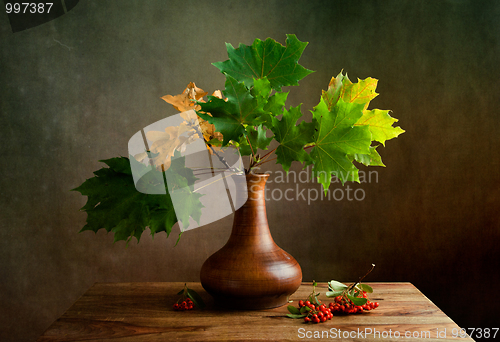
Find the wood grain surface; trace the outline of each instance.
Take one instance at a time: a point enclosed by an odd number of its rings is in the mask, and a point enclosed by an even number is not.
[[[458,332],[459,327],[416,288],[411,283],[369,283],[375,291],[369,298],[380,303],[379,308],[362,314],[343,316],[335,316],[332,320],[318,324],[305,324],[302,320],[286,318],[287,306],[267,310],[239,311],[224,309],[216,306],[211,298],[203,289],[200,283],[187,283],[188,287],[198,291],[208,306],[203,310],[173,311],[172,306],[179,297],[175,294],[183,288],[184,283],[96,283],[65,313],[49,327],[37,342],[56,341],[111,341],[115,342],[154,341],[291,341],[318,340],[333,341],[338,340],[361,341],[474,341],[469,338],[454,338],[453,334]],[[303,283],[298,290],[291,298],[296,306],[298,300],[306,298],[312,289],[311,283]],[[330,302],[324,294],[327,289],[326,283],[321,283],[318,288],[321,293],[319,298],[325,302]]]

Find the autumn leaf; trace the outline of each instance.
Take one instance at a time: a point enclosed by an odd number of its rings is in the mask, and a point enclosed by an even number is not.
[[[384,110],[374,109],[369,111],[365,110],[362,117],[356,122],[355,126],[368,126],[370,131],[372,135],[372,140],[377,141],[381,143],[385,146],[385,141],[395,138],[406,131],[398,127],[393,127],[393,124],[399,120],[392,118],[389,114],[389,110]]]
[[[378,80],[372,78],[368,78],[364,80],[360,80],[356,83],[352,83],[349,79],[347,75],[343,75],[341,71],[337,76],[332,78],[329,84],[327,91],[322,91],[322,96],[327,106],[328,110],[331,110],[336,104],[339,98],[342,98],[344,102],[349,103],[365,104],[365,109],[367,108],[370,101],[378,95],[375,91],[378,81]]]
[[[194,82],[191,82],[182,93],[174,96],[168,95],[162,97],[165,101],[173,105],[177,110],[181,111],[180,116],[185,120],[179,127],[166,127],[165,132],[151,131],[145,135],[152,142],[149,153],[148,151],[135,155],[134,158],[141,162],[148,157],[153,161],[158,170],[165,170],[169,168],[172,156],[176,150],[182,152],[186,149],[187,145],[202,137],[197,134],[199,128],[206,142],[216,139],[222,141],[223,139],[221,132],[215,132],[215,127],[197,115],[193,110],[200,109],[200,107],[195,101],[204,102],[203,97],[209,94],[196,86]],[[221,92],[217,90],[211,96],[222,98]],[[212,153],[220,148],[207,146],[208,151]],[[150,153],[154,154],[155,158],[150,157]],[[187,136],[182,134],[188,132]]]
[[[147,156],[151,159],[158,170],[166,170],[170,167],[171,159],[174,155],[175,151],[184,152],[186,145],[191,143],[200,138],[199,137],[195,129],[190,124],[188,120],[177,126],[170,126],[165,128],[164,132],[158,131],[150,131],[146,132],[146,137],[151,143],[149,147],[149,152],[145,152],[134,156],[141,163]],[[152,159],[150,154],[151,152],[156,156]],[[182,134],[187,133],[187,136]]]
[[[383,143],[387,140],[402,133],[398,127],[392,127],[393,122],[386,111],[374,110],[368,111],[367,108],[371,100],[379,94],[375,92],[378,80],[369,77],[354,84],[342,72],[330,81],[328,89],[322,92],[320,104],[314,108],[313,116],[318,122],[318,131],[315,138],[315,146],[310,155],[313,159],[316,175],[326,191],[330,184],[330,175],[335,175],[343,182],[348,181],[359,181],[358,170],[352,162],[356,161],[367,166],[384,166],[375,146],[370,146],[372,141],[377,141]]]
[[[326,105],[329,111],[335,106],[338,100],[343,94],[344,89],[343,86],[343,82],[345,77],[341,71],[337,77],[332,77],[327,90],[322,90],[322,98]]]
[[[343,84],[342,98],[344,102],[348,103],[365,104],[365,108],[367,107],[369,102],[379,94],[375,92],[377,86],[378,80],[370,77],[363,80],[358,79],[358,83],[352,83],[346,75],[342,80]]]
[[[196,87],[195,83],[191,82],[182,93],[174,96],[170,95],[166,95],[161,98],[168,103],[172,104],[179,112],[184,112],[193,109],[197,110],[199,108],[193,100],[200,100],[209,93],[205,92],[200,88]]]

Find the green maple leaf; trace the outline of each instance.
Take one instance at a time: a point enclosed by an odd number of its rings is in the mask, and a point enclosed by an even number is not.
[[[271,93],[272,89],[269,81],[266,76],[262,78],[254,80],[253,87],[251,87],[251,92],[252,96],[254,96],[259,104],[259,105],[263,107],[267,102]]]
[[[268,131],[263,128],[263,125],[259,125],[256,130],[253,126],[246,126],[246,136],[241,138],[240,143],[240,154],[243,156],[252,154],[252,148],[254,153],[257,153],[257,149],[267,150],[268,147],[273,138],[273,137],[267,138],[266,133]],[[250,145],[248,142],[249,139]]]
[[[355,127],[354,125],[362,115],[364,104],[353,103],[345,103],[342,98],[339,98],[336,104],[329,111],[327,102],[322,98],[317,106],[313,109],[313,117],[318,122],[317,131],[314,138],[315,145],[310,155],[313,161],[314,165],[313,171],[326,192],[329,187],[331,180],[331,175],[337,176],[343,184],[347,181],[359,181],[358,169],[353,164],[350,155],[361,154],[370,154],[371,135],[367,127],[359,126]]]
[[[254,80],[254,84],[251,90],[251,94],[255,97],[259,104],[262,108],[262,112],[260,115],[260,119],[265,123],[267,127],[272,127],[272,118],[283,114],[283,109],[285,105],[286,100],[289,93],[277,92],[271,96],[272,89],[269,81],[266,76],[262,78]]]
[[[267,137],[266,134],[268,130],[265,130],[262,125],[258,125],[256,130],[253,126],[247,126],[247,135],[253,148],[258,149],[267,150],[268,147],[273,138],[274,137]]]
[[[127,244],[133,236],[139,241],[145,229],[149,227],[152,235],[164,231],[169,236],[173,226],[178,220],[169,192],[159,195],[142,193],[136,190],[129,162],[140,164],[133,158],[120,157],[101,161],[110,167],[104,167],[94,172],[94,177],[88,179],[81,185],[73,190],[79,192],[88,198],[87,202],[81,210],[87,212],[87,223],[80,231],[92,231],[96,232],[101,229],[114,233],[114,241],[126,240]],[[194,183],[195,178],[190,169],[184,167],[184,158],[177,158],[168,171],[178,177],[174,181],[178,181],[177,187],[184,187],[185,191],[191,191],[190,184]],[[133,167],[141,174],[146,176],[139,181],[147,182],[152,187],[158,186],[165,187],[162,173],[158,171],[152,171],[142,164],[143,171],[138,164]],[[196,220],[199,220],[199,215],[202,205],[199,201],[199,195],[195,194],[191,199],[191,203],[181,214],[184,220],[187,212]]]
[[[327,91],[323,91],[320,103],[314,110],[313,114],[319,125],[316,137],[315,148],[310,152],[314,162],[314,170],[317,174],[318,179],[326,191],[330,184],[330,174],[336,175],[343,184],[347,181],[359,181],[358,169],[352,164],[353,160],[368,166],[385,166],[375,147],[370,146],[372,140],[383,143],[389,139],[400,134],[399,127],[395,128],[391,127],[394,121],[390,121],[377,110],[370,111],[366,110],[371,100],[379,94],[375,92],[378,80],[369,77],[354,84],[341,72],[337,77],[332,78]]]
[[[381,143],[385,146],[385,141],[395,138],[406,131],[398,127],[392,127],[393,124],[399,120],[392,118],[389,114],[389,110],[384,110],[374,109],[369,111],[365,110],[362,117],[356,122],[355,126],[368,126],[370,131],[372,135],[372,140],[377,141]]]
[[[226,101],[210,95],[206,103],[198,102],[202,109],[198,113],[199,116],[215,126],[215,129],[223,135],[223,146],[226,146],[231,140],[238,142],[241,136],[245,134],[245,125],[256,125],[265,120],[259,115],[263,114],[263,107],[264,103],[260,100],[254,97],[244,83],[240,82],[228,75],[226,77],[225,90],[222,92],[227,99]],[[206,114],[210,112],[211,116]]]
[[[102,228],[109,232],[112,231],[115,233],[115,242],[121,240],[127,240],[130,236],[134,236],[139,240],[144,228],[147,224],[143,215],[144,205],[144,196],[136,190],[131,175],[117,172],[110,168],[103,168],[94,172],[95,177],[87,180],[79,187],[74,189],[89,197],[87,204],[82,209],[88,213],[87,223],[81,231],[90,230],[96,231]]]
[[[343,89],[344,79],[348,75],[344,76],[341,71],[337,76],[331,79],[328,89],[322,91],[322,98],[327,106],[328,110],[331,110],[336,104],[338,100],[341,96],[343,92],[344,88]]]
[[[174,158],[172,158],[170,167],[165,171],[165,177],[168,181],[168,187],[169,191],[178,188],[183,188],[188,187],[192,191],[194,187],[193,186],[197,179],[192,168],[185,167],[185,157],[180,157],[181,153],[177,151],[174,151]],[[159,173],[161,176],[163,174]]]
[[[171,193],[171,197],[175,202],[177,207],[176,214],[179,221],[182,222],[184,231],[189,225],[189,218],[191,217],[199,223],[201,216],[201,209],[203,206],[201,205],[200,198],[204,195],[191,191],[188,186],[178,190]]]
[[[176,151],[169,168],[165,172],[165,178],[168,183],[168,191],[172,201],[176,203],[175,210],[177,218],[183,225],[184,231],[189,225],[189,216],[199,223],[201,216],[201,210],[203,206],[199,199],[204,195],[194,192],[194,184],[197,179],[192,169],[185,167],[185,157],[180,157],[180,153]]]
[[[227,50],[229,59],[223,62],[212,63],[224,73],[231,76],[250,87],[254,84],[254,79],[258,79],[266,77],[270,82],[272,88],[279,91],[284,86],[293,86],[298,85],[298,81],[312,72],[297,63],[308,43],[299,41],[296,36],[288,34],[286,41],[286,47],[270,38],[263,41],[257,38],[251,46],[241,44],[235,49],[231,44],[226,43]]]
[[[351,158],[349,159],[353,159],[362,164],[366,166],[385,166],[383,163],[379,154],[376,150],[376,146],[371,146],[370,149],[370,154],[356,154]]]
[[[283,109],[288,96],[289,92],[277,92],[269,98],[263,108],[264,111],[269,113],[273,116],[277,116],[281,114],[283,114]]]
[[[82,209],[88,214],[86,224],[81,231],[90,230],[96,232],[100,229],[104,229],[108,232],[113,231],[115,241],[124,240],[129,241],[131,237],[136,237],[138,242],[146,226],[150,226],[152,234],[156,232],[164,231],[169,234],[173,225],[177,220],[170,197],[166,195],[149,195],[137,191],[132,176],[129,159],[124,157],[102,160],[110,168],[102,168],[94,172],[95,176],[87,180],[81,185],[73,190],[78,191],[83,195],[88,196],[88,201]],[[160,217],[162,221],[158,222]]]
[[[283,168],[287,173],[292,163],[294,161],[304,162],[309,161],[309,155],[305,152],[304,148],[311,140],[314,133],[314,129],[315,123],[302,122],[297,126],[297,121],[302,115],[300,105],[284,111],[282,119],[279,120],[275,117],[272,118],[273,125],[271,129],[275,135],[275,139],[280,143],[275,152],[277,156],[277,163],[281,163]]]
[[[153,197],[148,198],[149,205],[148,207],[149,220],[148,225],[150,229],[152,237],[156,233],[162,232],[162,231],[166,232],[168,237],[172,229],[172,227],[178,220],[172,204],[171,198],[161,198],[168,195],[151,195],[156,197]],[[156,204],[153,202],[157,202]]]

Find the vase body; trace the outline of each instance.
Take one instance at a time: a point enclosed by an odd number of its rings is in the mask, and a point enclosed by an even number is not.
[[[218,305],[229,308],[248,309],[263,309],[281,306],[287,303],[288,297],[298,289],[302,280],[302,273],[298,262],[289,254],[276,245],[270,233],[267,218],[265,202],[265,184],[269,174],[250,174],[246,177],[248,193],[248,198],[244,205],[235,212],[232,231],[227,244],[206,260],[202,267],[200,277],[203,288],[213,297]]]

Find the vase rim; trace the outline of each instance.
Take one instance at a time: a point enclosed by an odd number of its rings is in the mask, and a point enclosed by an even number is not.
[[[247,174],[246,175],[247,179],[249,177],[264,178],[267,178],[271,175],[268,173],[255,173],[251,172]]]

